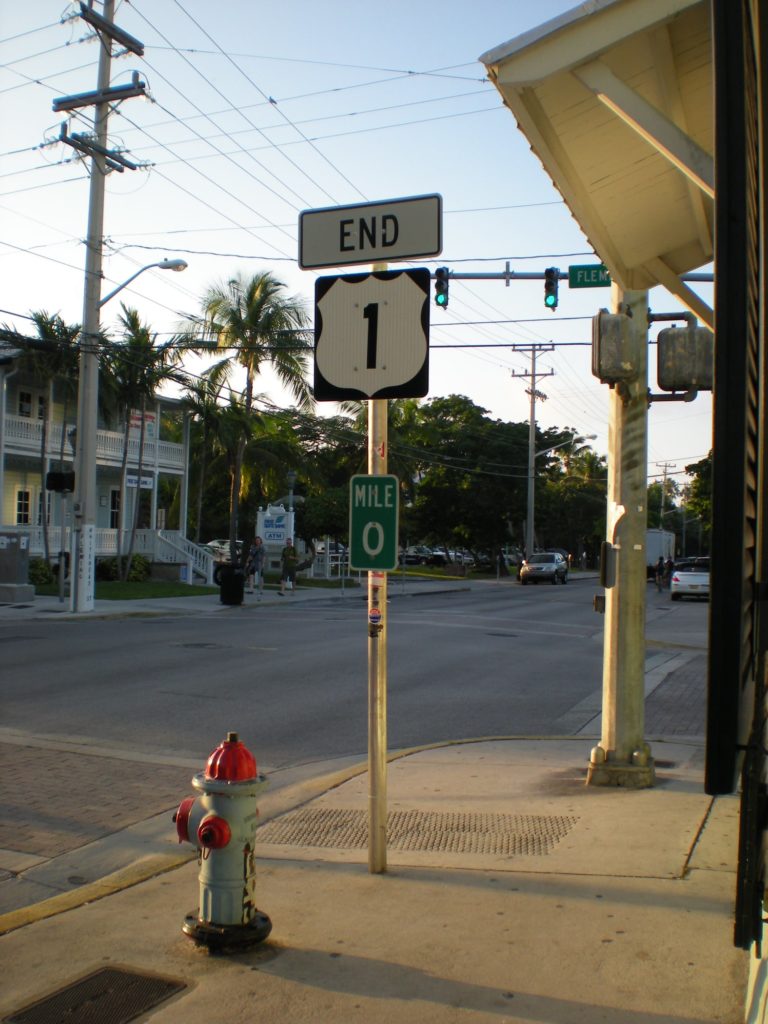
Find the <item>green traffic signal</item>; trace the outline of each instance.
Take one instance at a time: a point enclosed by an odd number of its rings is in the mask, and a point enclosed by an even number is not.
[[[551,267],[546,269],[544,273],[544,288],[545,292],[544,297],[545,306],[549,309],[553,311],[557,308],[558,302],[558,285],[560,272],[558,268]]]
[[[449,269],[445,267],[436,268],[435,275],[435,303],[441,308],[447,308],[449,299]]]

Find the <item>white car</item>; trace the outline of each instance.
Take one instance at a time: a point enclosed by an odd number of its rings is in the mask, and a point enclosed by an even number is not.
[[[684,597],[692,597],[709,598],[710,586],[709,558],[698,558],[688,562],[683,562],[673,569],[670,579],[670,596],[672,601],[676,601]]]
[[[224,561],[229,562],[230,558],[230,541],[227,539],[215,539],[210,541],[205,545],[211,552],[215,560],[219,562]],[[238,556],[242,556],[242,541],[237,541],[237,550]]]

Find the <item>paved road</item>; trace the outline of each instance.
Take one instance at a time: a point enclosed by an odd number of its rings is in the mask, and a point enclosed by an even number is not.
[[[4,658],[2,722],[7,727],[60,738],[82,737],[124,750],[196,758],[229,729],[247,736],[263,763],[276,766],[366,753],[367,645],[364,603],[358,596],[312,603],[233,609],[233,614],[172,618],[132,618],[115,621],[35,621],[0,630]],[[490,586],[481,590],[390,601],[389,615],[390,745],[397,747],[479,735],[547,733],[562,713],[600,686],[602,620],[591,609],[592,588],[586,582],[562,587]]]
[[[0,819],[0,912],[101,874],[114,862],[110,836],[124,863],[147,841],[169,835],[168,813],[189,790],[189,779],[228,730],[238,729],[278,787],[366,756],[366,635],[364,602],[357,596],[232,609],[232,613],[114,620],[40,620],[0,624],[4,664],[1,688],[0,766],[6,807]],[[391,749],[476,736],[598,733],[603,621],[592,611],[593,580],[564,587],[491,586],[463,592],[391,600],[389,611],[389,744]],[[648,588],[647,735],[700,736],[704,733],[704,647],[707,605],[673,604]]]

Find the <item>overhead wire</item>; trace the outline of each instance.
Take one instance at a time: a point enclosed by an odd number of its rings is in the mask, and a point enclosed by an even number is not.
[[[192,16],[187,7],[183,6],[178,0],[173,0],[176,5],[186,16],[221,53],[224,57],[263,98],[269,100],[268,96],[261,88],[220,45],[206,29]],[[273,104],[280,115],[330,168],[364,200],[368,198],[362,190],[308,138],[304,134],[282,110],[277,104]],[[335,202],[330,194],[323,189],[324,193]]]
[[[295,170],[305,177],[317,188],[334,203],[338,201],[322,186],[302,167],[281,151],[279,147],[274,147],[264,132],[235,104],[191,61],[183,54],[176,50],[179,57],[214,91],[230,106],[231,110],[237,113],[256,131],[267,141],[272,148],[276,148]],[[173,46],[170,40],[146,17],[132,0],[129,0],[131,7],[162,39],[170,45]],[[187,16],[207,37],[212,39],[207,33],[192,16],[189,12],[179,5],[181,9]],[[204,115],[210,121],[215,124],[208,115]],[[288,187],[285,182],[280,182],[284,187]],[[260,94],[264,95],[259,89]],[[212,40],[216,46],[215,41]],[[217,128],[221,127],[216,125]]]

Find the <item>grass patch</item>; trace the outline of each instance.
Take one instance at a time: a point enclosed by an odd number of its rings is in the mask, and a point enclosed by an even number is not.
[[[171,581],[145,581],[141,582],[97,581],[95,585],[95,598],[101,600],[140,600],[179,597],[193,597],[218,593],[218,587],[198,586],[192,587],[183,583]],[[36,594],[44,596],[58,596],[58,584],[36,585]]]
[[[95,585],[95,599],[100,600],[125,601],[170,598],[191,598],[219,593],[219,587],[198,585],[190,586],[185,583],[174,581],[149,580],[140,582],[97,581]],[[310,587],[333,589],[341,589],[340,579],[300,579],[298,585],[299,589]],[[58,583],[35,585],[36,595],[59,597]],[[268,578],[265,585],[269,589],[276,589],[279,584],[278,577]],[[359,586],[357,580],[345,579],[344,586],[348,588]]]

